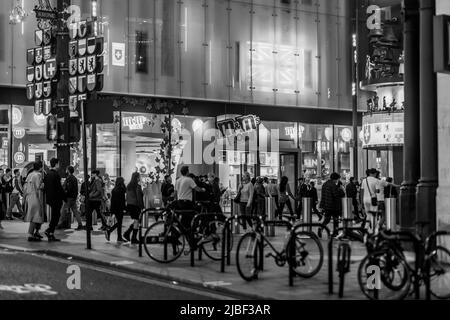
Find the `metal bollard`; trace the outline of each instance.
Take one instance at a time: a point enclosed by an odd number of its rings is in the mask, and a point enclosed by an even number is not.
[[[7,193],[5,194],[6,200],[6,211],[10,206],[10,199],[11,193]]]
[[[353,214],[353,200],[354,199],[345,197],[343,198],[342,199],[342,205],[343,221],[346,220],[347,222],[347,226],[350,227],[352,226]]]
[[[48,223],[50,223],[52,216],[51,207],[48,205],[46,205],[47,222]]]
[[[274,221],[275,219],[275,212],[276,208],[275,203],[275,199],[271,197],[266,197],[265,201],[266,215],[266,219],[269,221]],[[264,227],[265,231],[265,236],[270,237],[274,237],[275,235],[275,226],[273,225],[269,225],[271,226],[266,226]]]
[[[385,212],[386,226],[387,230],[396,231],[397,231],[397,222],[396,224],[397,216],[397,209],[396,211],[397,199],[395,198],[386,198],[385,201]]]
[[[308,224],[312,223],[312,198],[302,198],[302,223]],[[307,231],[311,232],[312,231],[312,227],[303,227],[303,231]]]
[[[97,225],[98,221],[96,220],[98,220],[97,216],[97,212],[95,209],[92,213],[92,225]]]
[[[231,211],[231,215],[234,216],[239,216],[239,205],[240,204],[236,203],[232,200]],[[240,234],[240,224],[238,219],[237,218],[232,221],[233,225],[232,232],[235,234]]]
[[[144,211],[146,212],[143,212],[142,221],[142,225],[143,223],[142,227],[144,228],[148,228],[149,224],[149,215],[148,211]]]

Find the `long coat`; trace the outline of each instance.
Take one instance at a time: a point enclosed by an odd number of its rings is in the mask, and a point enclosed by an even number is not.
[[[42,176],[40,172],[34,171],[28,175],[24,187],[24,192],[25,214],[26,212],[25,222],[32,222],[42,224],[44,221],[43,198],[43,181]]]

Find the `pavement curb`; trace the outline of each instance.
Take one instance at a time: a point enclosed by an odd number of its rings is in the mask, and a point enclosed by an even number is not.
[[[144,275],[161,280],[178,282],[180,284],[192,287],[196,289],[206,289],[233,296],[238,296],[250,300],[276,300],[275,298],[263,296],[256,294],[243,293],[237,290],[227,288],[227,287],[212,286],[176,276],[172,276],[161,274],[147,270],[142,270],[123,265],[112,264],[112,263],[82,256],[65,253],[59,251],[48,249],[29,249],[21,247],[12,246],[0,244],[0,249],[5,249],[13,251],[20,252],[43,254],[53,257],[66,259],[71,258],[78,261],[96,265],[110,268],[114,268],[131,273],[135,275]]]

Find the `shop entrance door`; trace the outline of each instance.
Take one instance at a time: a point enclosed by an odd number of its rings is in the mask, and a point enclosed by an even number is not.
[[[291,190],[295,197],[296,189],[296,182],[298,175],[298,153],[280,153],[280,159],[279,182],[281,179],[281,177],[285,176],[289,179],[288,183]],[[295,212],[297,206],[297,202],[290,199],[291,203]]]

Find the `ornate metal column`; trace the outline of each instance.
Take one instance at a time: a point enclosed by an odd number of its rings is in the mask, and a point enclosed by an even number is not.
[[[64,11],[71,2],[70,0],[57,0],[57,10],[60,18],[57,23],[56,44],[56,58],[60,73],[59,80],[57,86],[57,97],[56,104],[58,112],[57,117],[60,119],[64,119],[63,125],[64,131],[65,143],[57,145],[57,157],[60,161],[60,166],[61,170],[60,174],[64,175],[65,168],[70,165],[70,148],[69,143],[70,129],[69,125],[70,119],[70,114],[68,101],[69,95],[69,74],[68,70],[69,42],[69,36],[68,29],[66,25],[66,19],[64,19]]]
[[[420,72],[419,68],[420,58],[420,43],[418,35],[419,29],[419,0],[404,0],[402,4],[404,19],[404,36],[405,70],[404,79],[405,85],[404,138],[404,179],[400,191],[400,228],[413,230],[416,213],[416,187],[420,174],[420,148],[419,143],[420,139],[419,126]]]
[[[420,162],[420,170],[421,176],[417,186],[416,205],[416,217],[418,221],[429,221],[430,225],[426,226],[424,230],[425,234],[429,234],[436,229],[436,192],[438,185],[438,165],[437,116],[437,80],[434,70],[433,47],[434,49],[433,36],[433,17],[435,13],[435,0],[420,0],[420,147],[421,151]]]

